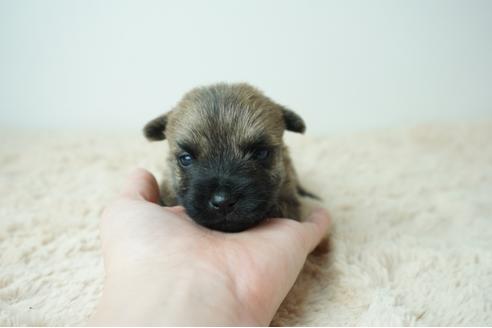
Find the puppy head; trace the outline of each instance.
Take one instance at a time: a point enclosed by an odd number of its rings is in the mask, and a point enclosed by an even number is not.
[[[275,103],[256,89],[246,84],[219,84],[208,87],[198,88],[188,92],[178,104],[169,112],[151,121],[144,127],[144,134],[150,140],[168,140],[170,153],[169,159],[174,179],[173,183],[178,203],[184,206],[189,216],[201,225],[218,230],[231,232],[242,231],[258,223],[268,215],[277,200],[280,188],[285,179],[284,154],[282,137],[285,129],[303,134],[305,127],[303,120],[296,114]]]

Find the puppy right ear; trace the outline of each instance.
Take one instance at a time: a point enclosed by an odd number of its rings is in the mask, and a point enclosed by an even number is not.
[[[287,130],[299,133],[304,133],[306,129],[306,128],[305,124],[303,120],[299,115],[292,111],[283,107],[281,107],[281,108],[283,115],[286,130]]]
[[[167,114],[163,114],[163,115],[157,117],[146,124],[143,130],[143,132],[146,138],[151,141],[155,141],[164,140],[166,137],[165,132],[167,121]]]

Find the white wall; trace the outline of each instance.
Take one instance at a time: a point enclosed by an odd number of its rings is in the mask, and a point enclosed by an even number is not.
[[[220,81],[248,81],[264,90],[269,96],[299,112],[306,119],[310,133],[318,134],[407,125],[425,121],[492,118],[492,1],[452,0],[364,1],[267,1],[263,0],[163,1],[41,1],[0,1],[0,125],[9,127],[128,128],[140,129],[147,120],[171,107],[184,92],[196,85]]]

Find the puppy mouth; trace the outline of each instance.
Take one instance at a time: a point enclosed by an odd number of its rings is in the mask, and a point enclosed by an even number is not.
[[[226,232],[240,232],[253,227],[268,217],[271,207],[267,202],[258,203],[254,208],[241,208],[235,209],[228,213],[223,213],[197,208],[193,206],[189,207],[185,205],[185,208],[189,216],[197,223],[210,229]]]
[[[209,220],[198,222],[202,225],[210,229],[225,232],[240,232],[246,230],[255,226],[265,219],[266,219],[266,215],[261,216],[254,218],[246,219],[238,217],[233,214],[229,214],[223,217],[213,220]]]

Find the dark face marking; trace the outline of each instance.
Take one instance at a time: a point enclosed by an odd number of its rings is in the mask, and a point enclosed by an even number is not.
[[[258,223],[268,215],[276,199],[281,180],[274,173],[275,159],[279,151],[277,147],[266,142],[264,138],[259,138],[255,141],[248,143],[236,150],[225,142],[214,141],[214,149],[206,152],[192,151],[190,147],[178,148],[175,156],[179,166],[180,183],[177,192],[177,199],[185,208],[188,214],[198,223],[209,228],[229,232],[235,232],[244,230]],[[193,158],[190,165],[183,165],[183,153],[189,154],[190,150]],[[190,142],[177,142],[181,145],[188,145]]]
[[[220,161],[211,159],[196,163],[191,167],[187,168],[183,175],[181,187],[177,195],[178,200],[186,209],[189,215],[199,223],[207,227],[219,230],[232,232],[244,230],[257,223],[266,216],[273,203],[274,198],[272,192],[276,186],[276,182],[272,180],[270,175],[259,164],[244,160],[236,160],[224,159]],[[217,166],[222,167],[220,171],[216,169]]]

